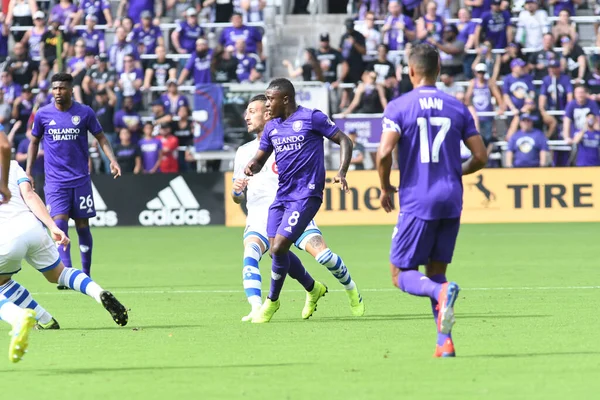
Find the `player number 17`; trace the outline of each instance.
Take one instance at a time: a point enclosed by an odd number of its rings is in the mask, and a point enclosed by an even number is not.
[[[451,127],[451,119],[446,117],[433,117],[425,118],[419,117],[417,121],[419,127],[420,141],[420,157],[422,163],[438,163],[441,146],[446,137],[447,134]],[[429,125],[433,126],[440,127],[438,134],[434,137],[430,153],[429,144],[429,136],[428,127]]]

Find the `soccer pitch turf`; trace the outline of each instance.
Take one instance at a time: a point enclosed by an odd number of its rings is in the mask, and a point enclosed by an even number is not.
[[[304,253],[300,256],[313,276],[329,285],[330,292],[319,304],[318,310],[308,322],[299,317],[305,296],[296,282],[288,279],[281,298],[283,306],[268,325],[241,324],[240,318],[249,311],[241,285],[242,229],[218,227],[188,228],[137,228],[95,229],[93,277],[131,309],[128,327],[118,328],[103,309],[90,298],[74,292],[59,292],[27,265],[16,277],[61,324],[61,331],[33,331],[29,352],[20,364],[12,365],[4,355],[0,367],[4,398],[109,399],[162,399],[166,398],[239,399],[480,399],[592,399],[599,391],[598,303],[600,299],[599,224],[579,224],[463,225],[454,259],[448,275],[463,287],[456,305],[457,321],[454,331],[457,359],[432,359],[436,335],[428,299],[407,296],[391,286],[388,262],[391,227],[323,227],[323,232],[330,247],[344,258],[366,301],[366,316],[353,319],[340,285],[325,269]],[[268,289],[270,258],[262,259],[263,289]],[[0,351],[5,355],[9,336],[1,336]],[[76,242],[72,248],[75,266],[80,265]]]

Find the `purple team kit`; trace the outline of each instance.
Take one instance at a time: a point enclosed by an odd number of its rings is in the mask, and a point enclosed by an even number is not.
[[[398,167],[400,171],[399,197],[401,210],[393,236],[390,262],[398,268],[411,269],[428,263],[430,259],[447,263],[451,262],[459,229],[463,197],[462,174],[462,162],[460,154],[460,142],[478,134],[472,116],[466,107],[453,97],[442,92],[433,87],[423,86],[389,103],[384,113],[383,126],[384,131],[394,130],[401,136],[398,145]]]
[[[332,138],[339,130],[323,112],[299,106],[296,112],[283,121],[279,118],[269,121],[265,127],[260,143],[260,150],[267,152],[274,151],[279,173],[279,186],[276,197],[269,210],[267,232],[269,237],[274,237],[279,234],[294,242],[300,237],[321,206],[325,180],[324,154],[323,137]]]
[[[88,132],[97,135],[102,133],[102,129],[93,111],[90,107],[74,102],[69,110],[61,113],[53,103],[39,109],[35,116],[31,135],[42,139],[45,153],[44,159],[46,204],[52,217],[62,214],[67,215],[72,218],[90,218],[96,215],[93,198],[88,162],[89,155]]]

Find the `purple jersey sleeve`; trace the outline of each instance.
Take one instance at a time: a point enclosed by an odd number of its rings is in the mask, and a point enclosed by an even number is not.
[[[259,150],[269,153],[273,152],[273,146],[271,141],[269,137],[269,134],[271,130],[271,126],[270,122],[265,126],[264,133],[261,138],[259,145]]]
[[[109,0],[103,0],[102,3],[102,7],[101,5],[102,10],[111,9],[111,5]]]
[[[566,78],[568,79],[564,79],[564,84],[565,94],[573,93],[574,89],[572,84],[570,80],[570,79]]]
[[[549,151],[549,147],[548,142],[545,136],[542,132],[539,132],[538,137],[539,137],[540,145],[540,149],[544,151]]]
[[[94,112],[90,107],[86,107],[88,122],[87,120],[88,131],[92,133],[94,136],[98,135],[103,132],[102,126],[100,124]]]
[[[516,145],[516,141],[518,134],[515,133],[510,139],[508,145],[508,150],[514,153],[517,150]]]
[[[257,43],[262,41],[262,35],[260,31],[256,28],[253,28],[252,33],[252,37]]]
[[[479,135],[479,132],[477,131],[473,117],[470,111],[465,107],[462,108],[464,108],[463,115],[465,120],[465,124],[464,129],[462,133],[462,140],[465,141],[469,138],[473,136]]]
[[[187,71],[192,71],[194,66],[195,59],[195,55],[192,55],[188,60],[185,65],[184,69],[189,70]]]
[[[404,16],[404,19],[405,29],[409,31],[415,31],[416,28],[414,22],[410,17],[406,16]]]
[[[572,101],[568,103],[566,108],[565,111],[565,117],[566,117],[573,121],[574,119],[574,115],[575,103],[576,105],[575,100],[572,100]]]
[[[526,79],[528,88],[531,93],[531,91],[535,92],[535,87],[533,83],[533,79],[531,75],[526,75]]]
[[[545,79],[543,79],[542,84],[540,90],[540,95],[544,95],[547,96],[548,94],[549,81]]]
[[[395,103],[388,103],[388,106],[385,108],[382,123],[382,132],[390,131],[394,131],[399,134],[403,133],[402,132],[400,126],[400,122],[399,117],[400,119],[401,114],[395,111],[394,108]]]
[[[35,137],[41,138],[43,136],[44,130],[44,129],[41,122],[41,116],[39,112],[35,114],[35,115],[31,133]]]
[[[334,137],[338,130],[337,126],[333,123],[329,117],[322,112],[318,110],[314,110],[312,114],[312,130],[330,139]]]
[[[590,106],[590,111],[594,113],[594,115],[598,116],[600,114],[600,110],[597,103],[593,101],[591,101],[589,102]]]
[[[223,46],[225,46],[227,42],[227,37],[225,36],[229,33],[229,29],[228,28],[224,28],[222,32],[219,39],[219,44]]]

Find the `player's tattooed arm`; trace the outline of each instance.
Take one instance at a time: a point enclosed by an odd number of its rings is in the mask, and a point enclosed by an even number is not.
[[[107,158],[109,159],[111,172],[115,179],[121,175],[121,170],[113,151],[110,143],[104,134],[102,132],[95,136],[95,137]]]
[[[345,178],[352,158],[353,145],[352,141],[346,134],[339,130],[335,134],[331,139],[336,144],[340,145],[340,167],[338,173],[336,177],[334,177],[334,182],[342,184],[342,190],[346,191],[348,190],[348,186]]]

